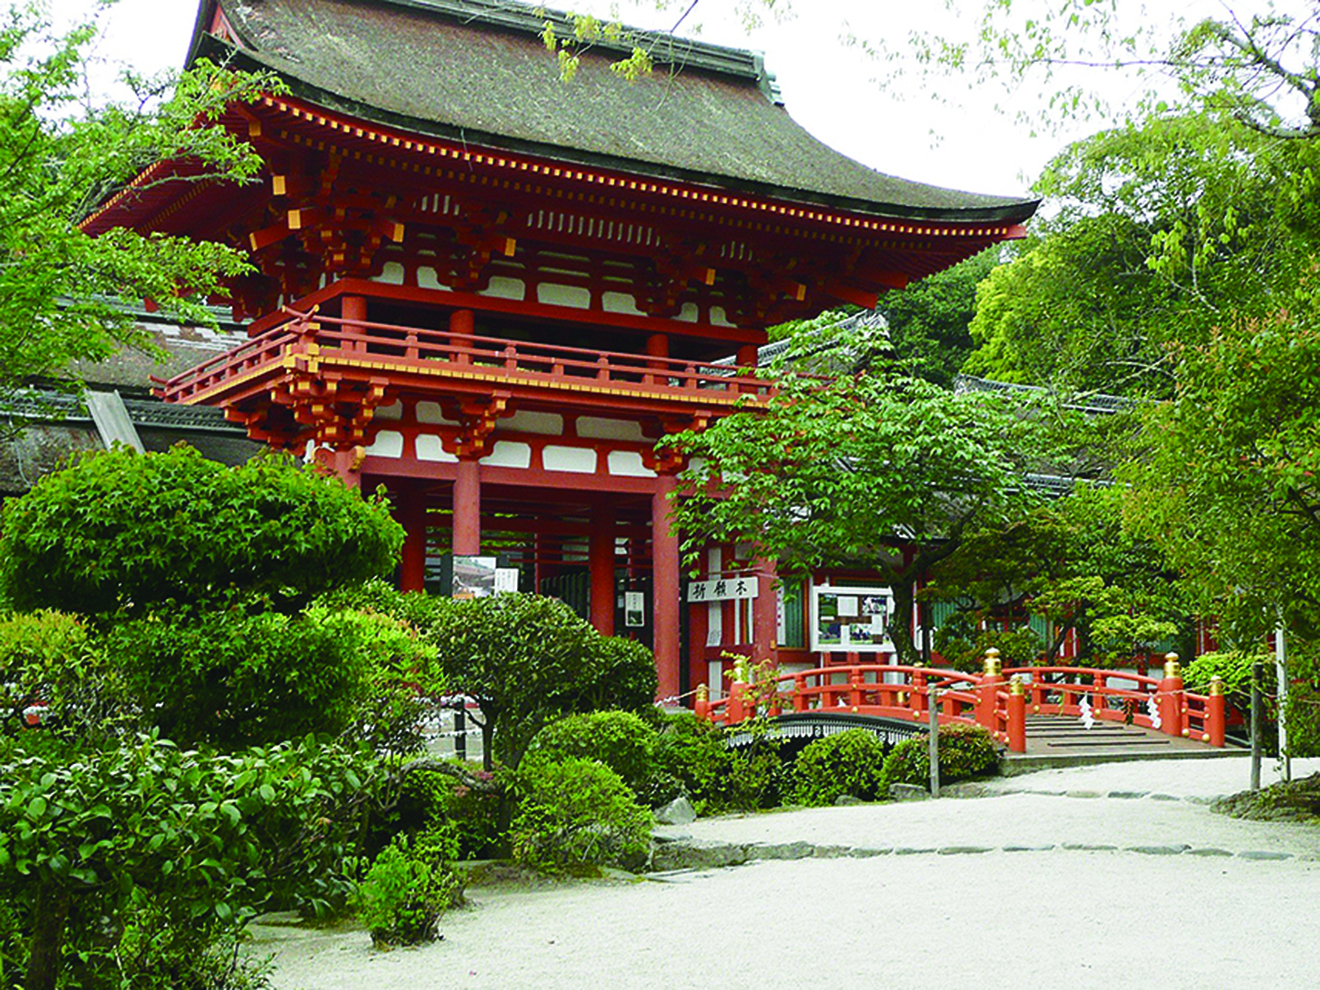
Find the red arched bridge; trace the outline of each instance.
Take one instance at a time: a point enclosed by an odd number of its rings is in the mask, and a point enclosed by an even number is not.
[[[1216,747],[1224,747],[1226,710],[1222,683],[1216,676],[1207,696],[1185,691],[1176,654],[1167,655],[1163,679],[1141,676],[1131,672],[1067,666],[1002,668],[995,650],[988,652],[983,673],[961,673],[947,669],[879,664],[832,665],[808,671],[752,678],[745,664],[738,667],[727,697],[711,702],[702,690],[697,694],[696,714],[717,723],[732,727],[758,715],[773,717],[850,716],[849,721],[866,717],[908,724],[917,729],[931,722],[931,705],[936,705],[939,724],[982,725],[1012,753],[1026,753],[1028,733],[1047,723],[1047,716],[1070,716],[1090,724],[1122,723]]]

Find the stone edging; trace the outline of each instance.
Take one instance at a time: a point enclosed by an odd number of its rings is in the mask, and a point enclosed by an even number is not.
[[[663,875],[694,870],[730,867],[757,861],[850,858],[869,858],[888,855],[969,855],[996,852],[1014,853],[1059,851],[1124,852],[1142,855],[1215,857],[1259,861],[1318,861],[1320,857],[1295,855],[1291,853],[1259,850],[1233,852],[1215,847],[1193,847],[1185,844],[1124,846],[1067,842],[1030,845],[1011,844],[1000,846],[951,845],[936,847],[853,847],[838,845],[814,845],[805,841],[778,843],[729,843],[680,837],[657,838],[648,868],[656,879],[663,879]]]

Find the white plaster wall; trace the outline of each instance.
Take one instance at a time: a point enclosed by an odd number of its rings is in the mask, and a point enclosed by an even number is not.
[[[434,434],[419,434],[414,442],[417,460],[446,463],[454,463],[458,461],[457,457],[444,449],[439,436]]]
[[[564,419],[562,415],[535,411],[519,411],[506,418],[499,420],[496,426],[496,432],[521,432],[542,435],[562,436],[564,432]]]
[[[403,452],[404,438],[402,432],[382,430],[377,432],[372,443],[366,450],[367,455],[391,458],[400,458]]]
[[[645,441],[645,437],[640,423],[636,421],[586,416],[580,416],[577,420],[577,435],[582,438],[635,441]]]
[[[656,477],[656,473],[645,466],[641,454],[635,451],[612,451],[608,453],[607,462],[608,470],[611,475],[629,477],[643,477],[652,478]]]
[[[597,462],[597,452],[590,448],[547,445],[543,452],[543,463],[546,470],[576,473],[595,473]]]
[[[525,284],[522,280],[503,276],[495,276],[490,279],[488,287],[482,291],[479,295],[521,301],[525,298],[526,292]]]
[[[542,283],[537,286],[537,301],[543,304],[554,305],[583,309],[589,309],[591,305],[591,292],[587,287],[565,285],[550,283]]]
[[[531,448],[529,444],[511,441],[499,441],[494,444],[490,454],[480,460],[480,464],[491,466],[525,469],[531,466]]]

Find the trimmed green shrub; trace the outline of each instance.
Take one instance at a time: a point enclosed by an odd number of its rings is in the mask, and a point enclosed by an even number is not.
[[[662,716],[654,751],[655,777],[655,794],[661,804],[683,793],[689,797],[700,812],[708,806],[717,788],[717,783],[728,771],[732,758],[726,747],[723,732],[707,721],[700,719],[690,710]]]
[[[369,930],[376,946],[417,944],[435,939],[439,919],[446,911],[463,903],[463,882],[450,863],[457,849],[457,842],[442,829],[431,829],[413,838],[401,834],[376,857],[354,897],[359,918]]]
[[[940,727],[938,737],[941,783],[952,782],[992,773],[998,768],[999,752],[993,738],[985,727],[955,724]],[[879,793],[885,795],[890,784],[901,783],[928,786],[930,771],[928,733],[899,742],[885,759]]]
[[[799,754],[791,769],[788,799],[793,803],[815,806],[832,805],[840,796],[849,795],[866,800],[874,800],[880,788],[885,757],[883,745],[875,735],[862,728],[848,730],[811,742]]]
[[[84,614],[149,611],[164,603],[213,603],[236,598],[267,600],[280,611],[295,612],[323,590],[392,572],[403,540],[403,528],[393,521],[384,496],[363,496],[285,455],[264,455],[233,469],[205,459],[195,450],[179,444],[168,452],[140,454],[123,447],[79,455],[66,469],[42,477],[27,494],[5,504],[0,529],[0,589],[20,608],[52,607]]]
[[[599,762],[575,758],[557,762],[532,758],[525,761],[514,784],[519,798],[519,810],[512,823],[511,834],[514,858],[520,863],[546,873],[573,871],[586,866],[606,866],[637,870],[645,863],[653,820],[649,811],[639,805],[619,775]]]
[[[623,637],[598,636],[590,645],[595,677],[585,685],[579,694],[577,705],[580,709],[598,711],[614,709],[637,712],[650,717],[657,711],[654,703],[658,689],[658,676],[653,652],[642,643]]]
[[[41,725],[82,738],[112,737],[119,729],[134,727],[131,714],[118,711],[121,691],[117,674],[97,648],[93,638],[80,618],[56,611],[40,610],[32,612],[0,614],[0,734],[19,732],[39,721]]]
[[[782,739],[769,733],[767,724],[760,720],[752,720],[725,732],[725,738],[747,737],[737,746],[727,750],[727,761],[709,785],[705,807],[712,811],[734,810],[747,811],[776,807],[780,804],[788,785],[787,776],[788,769],[780,754]]]
[[[234,609],[198,613],[191,610],[146,616],[116,625],[105,638],[106,654],[115,658],[130,694],[149,721],[176,742],[187,747],[206,742],[226,749],[300,737],[310,732],[338,734],[351,724],[358,708],[372,692],[373,670],[347,616],[318,618]]]
[[[545,727],[533,740],[531,751],[540,759],[560,762],[571,757],[598,761],[616,772],[643,804],[649,801],[652,779],[655,773],[655,750],[658,733],[635,713],[621,711],[604,711],[566,717]]]
[[[412,626],[428,650],[428,660],[417,680],[423,687],[474,698],[480,708],[486,770],[492,770],[496,761],[515,770],[532,739],[547,724],[568,714],[617,708],[651,715],[657,680],[653,655],[644,645],[623,638],[602,637],[560,600],[537,595],[511,594],[461,601],[420,594],[403,594],[377,581],[322,596],[318,604],[327,608],[351,608],[388,614]]]

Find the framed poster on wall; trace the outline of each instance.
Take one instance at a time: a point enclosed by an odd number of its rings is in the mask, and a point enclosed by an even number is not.
[[[888,631],[893,609],[893,597],[890,588],[839,586],[824,585],[812,586],[810,621],[812,651],[872,653],[894,652],[894,648]]]

